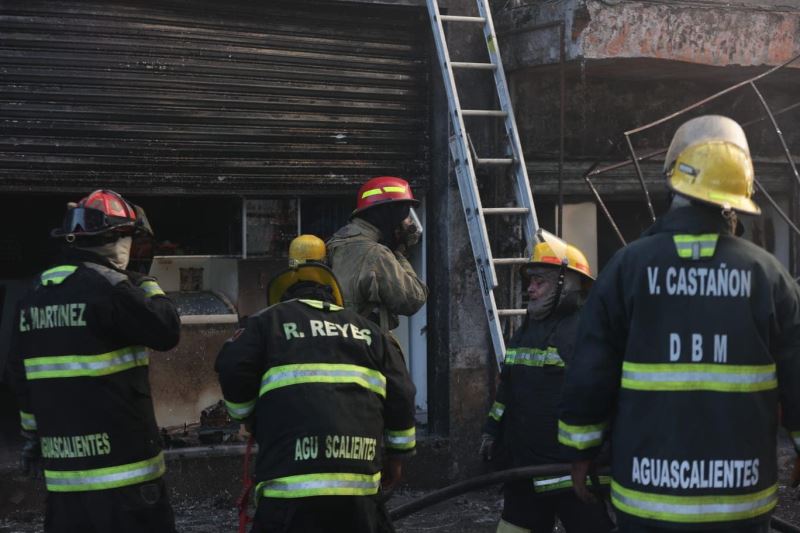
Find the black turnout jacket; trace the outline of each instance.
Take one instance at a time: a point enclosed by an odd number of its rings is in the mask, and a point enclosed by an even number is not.
[[[784,425],[800,448],[800,291],[796,282],[773,256],[752,243],[731,235],[717,209],[690,206],[669,211],[638,240],[616,253],[595,283],[580,322],[573,364],[568,368],[559,425],[559,439],[579,457],[593,457],[603,440],[610,437],[613,450],[612,501],[618,510],[639,521],[670,528],[732,527],[748,521],[765,520],[777,500],[776,439],[780,401]]]
[[[148,381],[149,348],[168,351],[179,342],[180,322],[175,306],[152,278],[116,270],[97,255],[73,250],[57,265],[40,274],[32,287],[20,303],[15,318],[9,366],[13,385],[17,394],[23,431],[37,434],[41,442],[46,484],[49,491],[64,492],[112,489],[156,479],[164,473],[164,464]]]
[[[375,494],[379,487],[383,453],[408,454],[415,449],[414,404],[415,388],[410,379],[400,350],[375,324],[352,311],[318,299],[293,299],[269,307],[249,318],[244,329],[237,332],[224,346],[218,355],[216,366],[229,413],[235,419],[253,419],[259,448],[256,466],[257,494],[262,497],[283,498],[344,495],[363,496]]]

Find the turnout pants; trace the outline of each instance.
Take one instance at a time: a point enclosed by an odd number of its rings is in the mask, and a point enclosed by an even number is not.
[[[552,533],[555,524],[556,516],[560,519],[567,533],[609,533],[614,527],[609,517],[604,503],[586,504],[580,501],[571,489],[547,494],[534,492],[532,480],[520,481],[504,485],[504,505],[501,524],[497,531],[507,530],[514,531],[508,525],[515,526],[520,531],[529,531],[533,533]]]
[[[287,499],[279,498],[261,498],[258,504],[251,533],[395,533],[386,509],[379,495],[372,496],[325,496]]]
[[[44,529],[46,533],[175,533],[174,516],[164,481],[160,479],[156,481],[114,489],[79,492],[48,492]]]

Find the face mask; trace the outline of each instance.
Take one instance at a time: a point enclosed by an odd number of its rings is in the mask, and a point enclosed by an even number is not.
[[[411,207],[408,218],[407,216],[401,224],[401,234],[402,236],[400,240],[408,247],[415,245],[421,240],[423,233],[423,227],[414,209]]]
[[[91,247],[80,247],[82,249],[100,256],[108,260],[112,265],[121,270],[125,270],[129,263],[132,240],[131,236],[122,237],[115,241],[107,243],[103,245]]]

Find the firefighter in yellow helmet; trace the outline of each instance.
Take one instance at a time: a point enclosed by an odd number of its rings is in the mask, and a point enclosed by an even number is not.
[[[501,467],[515,467],[568,462],[569,458],[559,446],[557,437],[558,403],[565,370],[571,361],[579,312],[593,278],[587,259],[579,249],[548,233],[542,231],[529,263],[521,270],[528,294],[528,312],[522,327],[509,343],[496,396],[485,423],[480,452]],[[497,533],[552,532],[557,516],[568,532],[609,532],[612,524],[602,504],[581,502],[572,491],[570,476],[551,476],[507,483],[504,487],[504,507]]]
[[[800,289],[780,263],[766,251],[733,235],[737,214],[756,215],[760,210],[753,200],[753,167],[745,134],[737,123],[723,116],[702,116],[686,122],[676,131],[664,164],[665,179],[674,196],[670,210],[637,240],[616,253],[593,286],[579,325],[574,356],[563,389],[558,440],[573,452],[573,479],[577,494],[590,501],[583,481],[604,441],[611,439],[612,459],[611,501],[617,510],[619,532],[706,531],[769,532],[769,515],[777,501],[776,443],[779,396],[783,407],[783,423],[800,450]]]
[[[400,351],[378,326],[350,309],[344,309],[337,279],[324,263],[325,244],[315,236],[301,235],[290,244],[290,267],[271,280],[268,287],[268,307],[248,319],[246,326],[224,345],[217,358],[216,369],[230,417],[250,423],[260,448],[255,469],[257,508],[252,533],[309,533],[339,531],[362,533],[390,533],[394,531],[379,492],[381,486],[390,487],[400,481],[402,458],[413,454],[415,448],[414,389]]]

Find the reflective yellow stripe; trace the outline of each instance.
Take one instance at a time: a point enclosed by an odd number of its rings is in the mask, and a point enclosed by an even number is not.
[[[260,396],[272,390],[293,385],[315,383],[349,383],[361,386],[385,398],[386,394],[386,378],[380,372],[362,366],[347,364],[313,364],[296,364],[279,366],[272,368],[263,375],[260,391]]]
[[[571,474],[566,476],[556,477],[537,477],[533,479],[534,488],[538,492],[547,492],[572,487],[573,483],[572,484]],[[600,485],[607,485],[611,483],[611,479],[610,476],[598,476],[598,481]],[[587,477],[587,485],[592,485],[593,483],[591,477]]]
[[[159,295],[165,295],[165,293],[160,287],[156,281],[148,280],[143,282],[138,286],[144,290],[146,297],[151,297]]]
[[[408,450],[415,447],[415,426],[404,430],[387,430],[385,433],[386,447],[390,449],[401,450]]]
[[[89,470],[73,471],[44,470],[47,489],[52,492],[69,492],[111,489],[145,482],[160,478],[165,473],[164,453],[160,453],[152,458],[137,462],[123,465]]]
[[[582,450],[598,446],[602,444],[603,440],[603,436],[607,423],[587,425],[572,425],[559,420],[558,425],[559,429],[558,436],[558,441],[566,446]]]
[[[382,193],[381,189],[371,189],[364,192],[363,192],[361,197],[362,199],[375,195],[380,194]]]
[[[62,265],[54,267],[43,272],[40,276],[40,278],[42,285],[57,285],[63,282],[68,277],[76,271],[78,267],[74,265]]]
[[[518,365],[538,367],[549,366],[565,367],[564,362],[558,353],[557,348],[553,347],[549,347],[546,349],[539,349],[533,348],[522,347],[508,349],[504,363],[506,365]]]
[[[382,188],[384,192],[391,193],[404,193],[406,192],[406,188],[402,186],[386,186]]]
[[[253,399],[253,400],[241,403],[237,403],[225,400],[225,404],[230,417],[236,420],[243,420],[252,414],[255,410],[257,399]]]
[[[23,430],[30,431],[37,431],[37,425],[35,417],[32,413],[30,413],[20,410],[19,412],[20,414],[21,426]]]
[[[116,373],[140,366],[147,366],[149,362],[148,354],[145,348],[140,346],[132,346],[106,353],[94,355],[72,355],[37,357],[29,358],[24,360],[27,380],[55,378],[91,377],[96,377]]]
[[[679,258],[698,260],[697,259],[713,257],[718,240],[719,234],[704,234],[698,235],[676,234],[673,238]]]
[[[345,473],[328,473],[297,475],[265,481],[258,484],[256,488],[257,496],[277,498],[293,498],[317,496],[337,496],[348,495],[363,496],[376,494],[380,484],[381,473],[379,472],[373,475]]]
[[[505,405],[499,402],[494,402],[491,408],[489,413],[489,417],[499,422],[500,422],[505,410]]]
[[[613,505],[627,514],[639,517],[677,523],[699,523],[722,522],[753,518],[768,513],[777,504],[777,484],[752,494],[729,495],[678,496],[648,493],[633,490],[623,487],[612,479],[611,494]]]
[[[302,299],[298,300],[308,306],[318,309],[323,310],[339,311],[343,309],[343,308],[335,304],[330,303],[317,300]]]
[[[727,392],[757,392],[777,388],[776,364],[760,365],[750,365],[663,363],[655,364],[635,363],[623,361],[621,388],[646,391],[704,391]]]

